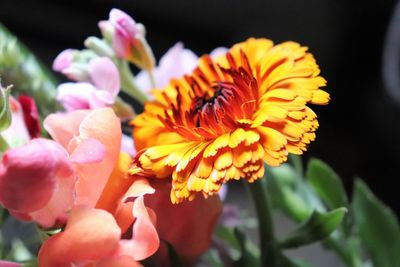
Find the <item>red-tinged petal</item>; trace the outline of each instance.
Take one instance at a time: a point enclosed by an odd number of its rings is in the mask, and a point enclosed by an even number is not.
[[[77,207],[72,210],[65,231],[53,236],[46,240],[39,251],[38,260],[39,266],[44,267],[69,266],[76,265],[78,266],[89,261],[98,261],[112,256],[116,251],[121,233],[119,228],[112,215],[105,210],[95,209],[90,209],[86,207]]]
[[[76,170],[79,178],[76,184],[76,205],[87,205],[91,207],[94,207],[99,199],[102,192],[118,159],[120,151],[121,139],[121,125],[120,121],[111,108],[95,109],[84,118],[79,127],[79,135],[70,142],[68,151],[73,151],[80,142],[87,139],[96,139],[104,145],[106,149],[106,154],[102,162],[99,163],[83,164],[76,165]]]
[[[196,197],[192,202],[184,202],[176,206],[170,202],[170,195],[171,185],[165,180],[153,180],[151,184],[156,190],[155,194],[146,196],[145,200],[146,206],[154,210],[157,215],[157,229],[160,239],[169,242],[176,250],[179,255],[188,263],[192,262],[209,248],[213,231],[218,218],[222,210],[222,206],[218,196],[212,196],[205,199],[200,196]]]
[[[106,153],[106,149],[104,145],[96,139],[90,138],[89,139],[83,140],[75,149],[70,156],[70,161],[74,163],[81,164],[93,163],[97,163],[101,162],[104,158]]]
[[[152,220],[153,220],[152,215],[149,213],[147,208],[145,207],[143,197],[138,197],[134,202],[132,214],[136,219],[133,225],[132,234],[132,240],[121,240],[118,255],[128,255],[132,257],[136,260],[142,260],[150,256],[156,252],[159,246],[159,240],[158,235]]]
[[[132,259],[131,257],[127,256],[121,256],[123,257],[112,258],[106,259],[96,264],[96,267],[141,267],[144,265],[142,265],[138,262]]]
[[[114,63],[110,59],[106,57],[102,57],[93,59],[89,63],[89,72],[93,83],[98,89],[108,91],[114,98],[118,95],[120,88],[120,79],[118,70]]]
[[[44,127],[54,140],[59,143],[66,148],[67,148],[70,141],[75,135],[79,135],[79,127],[82,121],[90,112],[89,110],[78,110],[73,112],[52,114],[46,117],[44,121]]]
[[[27,96],[23,95],[19,95],[18,100],[22,107],[24,118],[25,124],[29,132],[31,138],[36,138],[40,137],[41,133],[41,129],[38,111],[37,108],[35,101],[32,97]]]
[[[68,160],[67,152],[58,144],[53,141],[39,138],[33,140],[25,146],[9,150],[4,153],[0,167],[0,202],[7,208],[19,212],[26,213],[36,211],[44,207],[49,201],[57,189],[58,177],[63,178],[69,178],[73,173],[72,168]]]

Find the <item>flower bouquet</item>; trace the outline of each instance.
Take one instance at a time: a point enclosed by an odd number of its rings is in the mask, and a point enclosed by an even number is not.
[[[0,145],[1,151],[0,174],[0,266],[218,266],[266,266],[271,267],[312,266],[306,261],[288,256],[286,251],[318,242],[337,256],[347,267],[400,267],[400,228],[392,211],[381,203],[361,180],[356,181],[351,200],[347,195],[337,174],[326,163],[312,158],[304,168],[300,157],[315,138],[319,123],[311,106],[328,104],[330,96],[324,89],[326,83],[313,56],[306,47],[292,41],[276,44],[266,38],[250,38],[228,48],[220,47],[200,57],[177,42],[157,63],[146,39],[145,27],[120,10],[111,9],[108,20],[98,22],[101,37],[87,37],[82,50],[66,49],[55,58],[52,69],[66,76],[71,81],[60,84],[46,68],[4,26],[0,26],[0,76],[2,80],[0,99]],[[237,205],[225,202],[231,184],[245,188],[253,200],[255,214],[242,215]],[[276,234],[273,211],[280,211],[298,225],[283,236]],[[23,237],[17,235],[21,225],[30,229]],[[257,237],[251,234],[256,226]]]

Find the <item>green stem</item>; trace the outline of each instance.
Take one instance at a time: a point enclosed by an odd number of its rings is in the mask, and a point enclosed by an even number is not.
[[[148,72],[151,85],[152,88],[156,88],[156,84],[153,71],[151,70],[148,71]]]
[[[138,88],[134,81],[134,77],[129,68],[129,66],[127,62],[124,61],[119,64],[119,68],[121,79],[121,83],[122,91],[124,92],[135,99],[143,105],[145,101],[149,100],[148,99],[146,95]]]
[[[274,229],[273,225],[271,208],[269,202],[264,183],[266,179],[261,179],[256,181],[248,186],[253,199],[257,215],[259,224],[259,233],[261,253],[261,267],[276,267],[277,261],[275,256],[276,254],[276,246],[274,238]]]

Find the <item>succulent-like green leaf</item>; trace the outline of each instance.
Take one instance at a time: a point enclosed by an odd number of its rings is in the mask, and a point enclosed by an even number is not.
[[[353,207],[356,227],[361,240],[372,260],[374,267],[389,267],[400,266],[400,229],[399,224],[393,212],[373,195],[365,183],[360,180],[357,180],[355,186],[353,201]]]
[[[307,179],[310,184],[327,205],[332,209],[342,207],[348,205],[348,200],[341,180],[339,176],[325,163],[320,160],[316,159],[311,159],[308,163],[306,174]]]
[[[322,240],[326,238],[339,226],[342,221],[347,210],[346,208],[339,208],[332,211],[326,213],[322,213],[315,211],[312,214],[309,219],[292,232],[287,235],[283,240],[279,242],[280,247],[285,249],[289,248],[293,248],[313,243],[314,242]]]

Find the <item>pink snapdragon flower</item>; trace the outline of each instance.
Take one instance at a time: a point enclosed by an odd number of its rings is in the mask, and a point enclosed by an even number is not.
[[[197,65],[198,56],[189,49],[184,48],[183,43],[179,42],[172,47],[160,58],[158,66],[153,70],[153,72],[155,83],[155,88],[160,88],[165,86],[169,83],[171,79],[181,77],[185,74],[191,73]],[[148,93],[150,90],[154,88],[151,84],[148,73],[145,71],[141,71],[136,75],[135,80],[138,86],[144,91]],[[210,53],[211,57],[216,57],[225,53],[228,49],[221,47],[215,49]]]
[[[105,57],[101,57],[99,58],[95,58],[90,60],[87,67],[87,72],[89,78],[87,82],[65,83],[58,86],[58,93],[57,98],[63,105],[67,111],[71,111],[79,109],[92,109],[110,106],[114,103],[120,89],[120,81],[118,69],[110,59]],[[63,64],[55,64],[59,66]]]
[[[99,21],[99,27],[106,38],[111,37],[112,46],[117,56],[122,59],[128,60],[139,66],[140,68],[148,70],[154,68],[154,57],[150,48],[145,39],[145,30],[143,25],[134,21],[129,15],[122,11],[114,8],[110,12],[108,21]]]
[[[101,266],[140,266],[139,261],[152,255],[159,248],[159,240],[155,225],[156,218],[154,212],[144,205],[144,195],[153,194],[154,190],[143,176],[127,176],[132,160],[128,154],[120,152],[121,134],[120,122],[111,108],[101,108],[93,111],[82,110],[66,113],[52,114],[45,119],[44,126],[55,141],[43,139],[34,139],[25,146],[7,151],[3,156],[0,166],[0,203],[9,209],[12,214],[19,219],[36,221],[44,227],[61,226],[66,223],[65,231],[57,234],[45,241],[39,252],[39,266],[71,266],[71,264],[81,266],[91,263]]]

